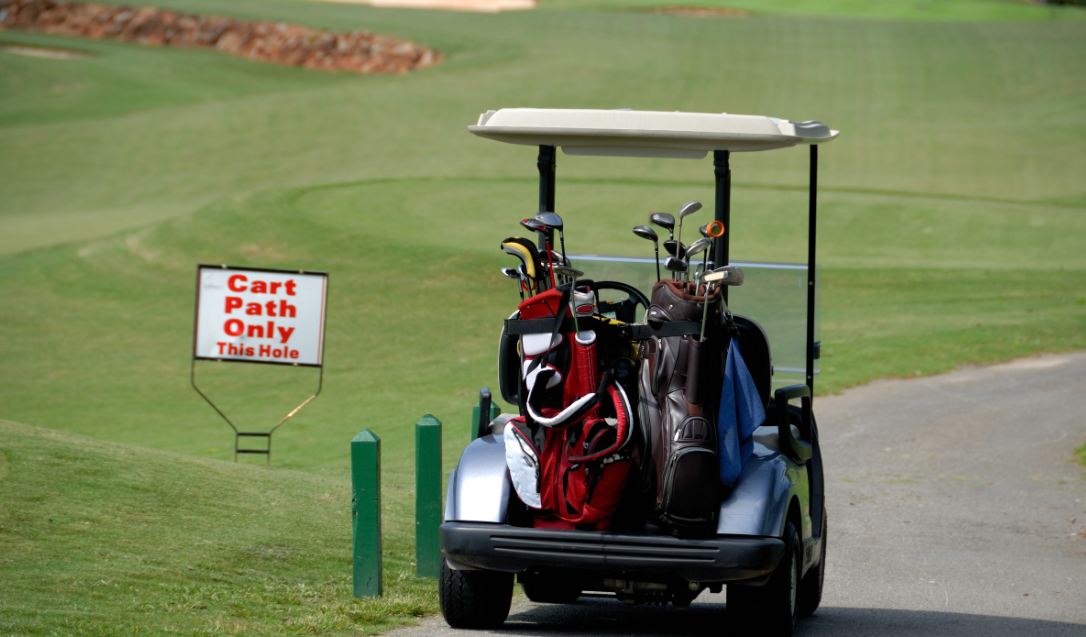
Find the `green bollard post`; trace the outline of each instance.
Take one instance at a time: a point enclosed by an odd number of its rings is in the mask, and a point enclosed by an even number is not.
[[[422,577],[438,577],[440,562],[439,526],[442,520],[441,511],[442,445],[442,423],[433,416],[428,414],[418,421],[415,428],[416,458],[416,556],[417,576]]]
[[[470,441],[473,441],[479,437],[480,428],[480,405],[489,405],[489,417],[486,422],[488,423],[501,414],[501,409],[491,401],[491,395],[488,388],[483,388],[480,392],[480,401],[473,407],[471,427]]]
[[[368,430],[363,430],[351,441],[353,536],[353,572],[354,598],[379,597],[383,594],[382,542],[381,535],[380,458],[380,439]]]

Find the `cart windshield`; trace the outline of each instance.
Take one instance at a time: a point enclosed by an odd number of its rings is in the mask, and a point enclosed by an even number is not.
[[[729,306],[733,312],[756,320],[766,332],[770,344],[775,372],[773,379],[774,384],[786,385],[803,382],[806,357],[807,264],[732,261],[732,265],[739,267],[744,271],[745,280],[742,286],[729,288]],[[650,298],[652,286],[656,281],[656,266],[653,258],[605,255],[571,254],[569,258],[574,267],[584,272],[586,278],[598,281],[619,281],[635,286]],[[820,341],[820,266],[816,266],[815,342]],[[624,297],[624,293],[614,290],[601,291],[602,300],[617,301]],[[637,321],[643,321],[644,308],[639,307]],[[819,373],[819,361],[815,359],[815,373]]]

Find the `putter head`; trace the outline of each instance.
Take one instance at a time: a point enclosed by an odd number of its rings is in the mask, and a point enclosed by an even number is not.
[[[669,230],[669,233],[672,237],[675,225],[675,217],[668,213],[652,213],[650,216],[650,222],[665,229]]]
[[[715,283],[719,285],[738,286],[742,285],[743,281],[743,271],[735,266],[729,265],[720,267],[705,274],[701,279],[707,283]]]
[[[685,257],[688,261],[694,256],[703,252],[711,245],[711,239],[704,238],[696,241],[687,247]]]
[[[563,221],[560,216],[553,212],[541,212],[536,215],[535,219],[544,224],[547,228],[554,229],[561,231],[563,230]]]
[[[671,272],[684,273],[688,271],[688,266],[686,262],[680,259],[673,257],[668,257],[665,262],[665,268]]]
[[[702,204],[698,201],[689,201],[681,206],[677,215],[680,221],[686,217],[697,212],[702,208]]]
[[[655,243],[658,242],[658,236],[655,231],[647,226],[641,225],[634,227],[632,231],[637,236],[644,239],[649,240]]]
[[[679,259],[685,259],[687,252],[687,247],[682,245],[677,241],[673,239],[670,239],[663,242],[664,247],[668,254]]]

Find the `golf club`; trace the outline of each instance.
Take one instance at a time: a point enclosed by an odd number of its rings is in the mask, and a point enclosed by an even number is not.
[[[697,212],[702,208],[702,204],[698,201],[690,201],[682,205],[678,212],[678,229],[675,237],[681,247],[681,236],[683,221],[686,217]]]
[[[518,282],[518,290],[520,294],[521,301],[523,302],[524,298],[524,281],[518,270],[514,268],[504,267],[500,269],[503,275]]]
[[[545,280],[542,270],[542,265],[539,254],[534,244],[527,239],[520,237],[509,237],[501,243],[502,249],[507,253],[517,257],[521,260],[530,279],[536,283],[536,292],[544,290],[540,282]]]
[[[564,243],[564,226],[563,221],[560,216],[553,212],[542,212],[536,215],[536,219],[545,225],[548,230],[558,230],[560,239],[563,260],[563,264],[566,260],[566,251]]]
[[[700,253],[705,252],[705,260],[707,260],[708,254],[707,249],[711,244],[711,239],[704,238],[696,241],[687,248],[685,256],[688,264],[693,261],[693,257]]]
[[[633,228],[633,233],[637,236],[644,239],[652,241],[654,245],[657,276],[657,282],[661,279],[659,254],[658,237],[654,230],[653,230],[647,226],[640,225]]]
[[[687,263],[680,259],[673,257],[668,257],[665,261],[665,268],[673,273],[672,279],[677,280],[676,275],[686,272],[688,267]]]
[[[674,239],[674,232],[675,220],[674,216],[668,213],[652,213],[650,216],[650,222],[669,231],[669,239]]]
[[[673,239],[671,239],[663,242],[664,247],[669,255],[681,259],[685,258],[686,246],[682,246],[679,242]]]
[[[543,240],[548,264],[553,265],[551,252],[551,235],[548,231],[548,226],[539,219],[521,219],[521,225],[532,231],[538,232]],[[551,288],[555,287],[554,277],[552,273],[551,278]]]

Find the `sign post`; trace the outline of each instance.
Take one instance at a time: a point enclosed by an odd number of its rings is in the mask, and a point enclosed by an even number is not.
[[[235,462],[239,453],[264,454],[270,464],[271,437],[275,430],[318,396],[323,385],[323,355],[326,297],[328,273],[320,272],[233,267],[224,265],[198,265],[193,348],[190,381],[194,389],[227,423],[235,433]],[[257,363],[319,368],[320,372],[317,391],[291,411],[267,432],[241,432],[230,420],[199,388],[195,381],[196,360]],[[264,449],[242,448],[238,442],[246,438],[265,438],[267,443]]]

